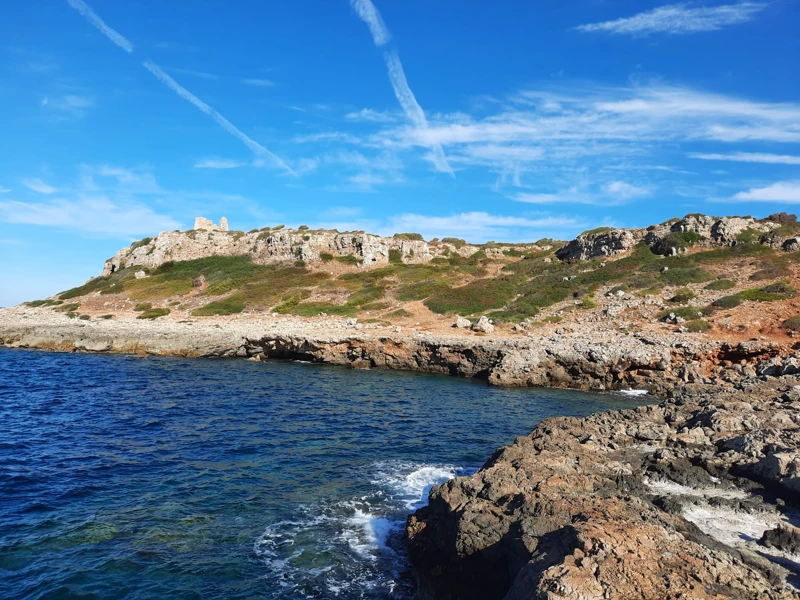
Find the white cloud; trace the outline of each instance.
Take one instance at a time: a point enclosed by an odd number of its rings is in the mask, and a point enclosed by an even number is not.
[[[11,189],[0,186],[0,193],[10,193],[11,191]]]
[[[189,69],[174,67],[168,67],[167,69],[172,72],[188,75],[208,80],[217,80],[220,78],[216,75],[211,73]]]
[[[127,39],[113,29],[106,25],[104,21],[82,0],[67,0],[68,4],[74,9],[81,13],[90,23],[98,29],[109,39],[118,46],[127,52],[132,52],[133,46]]]
[[[627,34],[637,36],[647,35],[655,33],[684,34],[718,30],[726,26],[748,22],[768,5],[746,1],[735,4],[706,7],[691,7],[686,4],[679,4],[663,6],[629,17],[598,23],[582,25],[575,29],[585,32],[606,32],[614,34]]]
[[[607,184],[603,187],[603,190],[606,195],[623,199],[629,199],[642,197],[651,195],[651,190],[647,187],[633,185],[623,181],[614,181]]]
[[[397,120],[394,116],[387,112],[378,111],[367,108],[361,109],[363,110],[351,112],[345,115],[345,119],[360,121],[365,121],[379,123],[385,123],[394,122]]]
[[[242,80],[242,83],[253,86],[262,87],[269,87],[275,85],[272,81],[264,79],[256,78],[248,78]]]
[[[247,165],[247,162],[230,159],[209,158],[196,162],[194,166],[196,168],[211,169],[230,169],[242,167]]]
[[[737,193],[733,196],[733,200],[742,201],[775,202],[790,203],[800,203],[800,181],[784,181],[775,183],[766,187],[756,188],[751,188],[750,190]]]
[[[52,194],[58,191],[58,189],[52,186],[47,184],[38,178],[30,178],[22,180],[22,184],[31,190],[43,194]]]
[[[139,235],[178,228],[179,224],[170,217],[158,214],[146,206],[131,202],[117,203],[104,196],[81,196],[74,199],[56,199],[43,203],[33,203],[14,201],[0,201],[0,220],[10,223],[26,224],[82,231],[97,234],[117,236]]]
[[[391,39],[391,35],[384,23],[380,14],[370,0],[350,0],[351,6],[362,20],[367,24],[369,28],[376,46],[383,46]]]
[[[800,156],[771,154],[767,153],[758,153],[738,152],[729,154],[709,153],[691,153],[687,156],[697,159],[720,161],[743,162],[774,164],[800,165]]]
[[[218,112],[179,84],[156,64],[150,61],[146,61],[142,64],[159,80],[181,97],[191,103],[202,112],[210,116],[229,133],[241,141],[260,159],[266,159],[293,175],[296,175],[293,170],[274,154],[242,132],[226,119]]]

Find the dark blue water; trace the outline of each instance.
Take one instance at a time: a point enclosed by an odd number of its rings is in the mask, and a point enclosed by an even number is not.
[[[421,502],[432,484],[475,469],[499,446],[528,431],[541,420],[551,415],[578,415],[637,402],[625,397],[554,390],[500,389],[471,381],[414,373],[351,370],[285,362],[250,363],[243,361],[58,354],[0,349],[0,598],[406,598],[411,592],[401,537],[404,517]]]

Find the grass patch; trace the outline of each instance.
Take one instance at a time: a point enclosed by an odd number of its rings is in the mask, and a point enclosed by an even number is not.
[[[99,318],[105,320],[109,320],[114,318],[114,315],[112,314],[105,314],[98,317]]]
[[[319,254],[320,258],[323,262],[330,262],[334,260],[334,256],[332,254],[325,252],[323,252]]]
[[[700,319],[694,319],[687,322],[683,324],[687,331],[694,333],[699,333],[707,331],[711,328],[711,324],[707,321]]]
[[[136,305],[133,309],[136,312],[144,312],[152,309],[152,303],[148,302],[144,302]]]
[[[357,266],[355,265],[360,265],[362,261],[352,254],[347,255],[334,257],[336,258],[334,259],[343,264]]]
[[[391,312],[384,316],[389,319],[394,318],[408,318],[413,316],[411,312],[401,308]]]
[[[402,264],[402,252],[398,249],[389,249],[389,262],[393,264]]]
[[[463,239],[452,237],[446,237],[441,240],[444,243],[449,244],[453,246],[457,249],[461,248],[468,243]]]
[[[415,241],[425,241],[422,235],[418,233],[395,233],[393,237],[396,239],[410,240]]]
[[[784,265],[778,264],[772,264],[774,265],[769,265],[757,271],[750,276],[750,281],[762,281],[766,280],[784,278],[793,276],[793,271]]]
[[[704,290],[715,291],[723,291],[731,289],[735,287],[735,283],[731,280],[727,279],[719,279],[712,282],[705,286]]]
[[[245,309],[245,301],[242,293],[235,293],[227,298],[220,300],[211,302],[199,308],[192,311],[192,316],[205,316],[228,315],[240,313]]]
[[[107,276],[103,277],[97,277],[80,286],[68,290],[58,295],[61,300],[67,300],[86,295],[93,292],[101,290],[110,285],[111,281],[110,277]]]
[[[26,306],[31,307],[53,306],[57,306],[63,303],[64,301],[48,299],[43,300],[38,300],[26,302],[22,303]]]
[[[603,227],[599,227],[589,230],[583,232],[578,236],[585,236],[598,234],[607,232],[613,230],[613,227],[604,226]]]
[[[671,285],[685,285],[691,283],[703,283],[713,279],[712,275],[706,271],[698,267],[681,268],[671,269],[662,273],[660,277],[662,280]]]
[[[170,309],[166,308],[153,308],[138,315],[136,319],[147,319],[152,320],[170,314]]]
[[[472,282],[463,286],[452,288],[448,287],[429,297],[424,303],[431,311],[442,314],[456,313],[464,315],[469,315],[503,307],[516,294],[516,287],[512,281],[498,278],[496,279],[484,279]]]
[[[791,317],[783,322],[782,325],[783,328],[792,331],[800,331],[800,315],[796,315]]]

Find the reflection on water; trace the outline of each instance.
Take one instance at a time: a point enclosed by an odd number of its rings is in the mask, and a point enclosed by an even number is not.
[[[472,381],[416,373],[360,371],[285,362],[249,363],[244,361],[80,355],[0,350],[0,575],[4,597],[267,598],[368,598],[407,597],[410,590],[401,535],[405,516],[422,502],[431,485],[474,470],[496,447],[509,442],[548,416],[585,414],[612,407],[633,406],[643,399],[555,390],[497,389]]]

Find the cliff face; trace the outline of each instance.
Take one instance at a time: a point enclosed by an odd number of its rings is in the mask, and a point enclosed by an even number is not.
[[[475,476],[455,479],[432,489],[429,505],[410,516],[407,527],[411,557],[420,578],[420,598],[479,599],[668,598],[797,598],[797,594],[781,585],[786,576],[797,585],[798,514],[793,509],[800,497],[800,379],[788,378],[745,382],[736,390],[677,389],[676,398],[659,405],[580,418],[547,419],[530,434],[499,450]]]
[[[181,261],[213,256],[249,256],[256,264],[289,263],[299,260],[309,263],[321,262],[326,254],[332,257],[352,257],[367,266],[389,264],[391,251],[396,251],[398,259],[407,264],[425,263],[437,257],[461,256],[468,257],[480,249],[476,246],[426,241],[401,237],[382,237],[361,232],[348,232],[296,230],[253,231],[248,233],[232,231],[198,229],[184,232],[178,231],[163,232],[153,239],[148,238],[120,251],[105,263],[102,275],[108,275],[124,267],[137,265],[154,269],[168,261]],[[534,244],[518,246],[529,251],[538,249]],[[487,249],[487,255],[503,253],[498,249]]]

